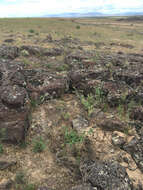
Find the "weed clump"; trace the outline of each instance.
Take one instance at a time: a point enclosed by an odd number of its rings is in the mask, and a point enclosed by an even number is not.
[[[88,112],[88,116],[91,116],[92,112],[93,114],[94,108],[95,100],[93,96],[94,95],[88,95],[87,98],[83,95],[81,95],[80,98],[81,103],[84,107],[87,112]]]
[[[30,33],[34,33],[35,31],[32,29],[29,30]]]
[[[80,29],[80,26],[78,25],[77,24],[76,29]]]
[[[40,138],[34,140],[33,143],[33,152],[38,153],[43,152],[46,147],[46,145],[42,137],[38,137]]]
[[[85,138],[85,133],[79,134],[74,130],[72,129],[70,129],[66,127],[65,129],[64,136],[64,140],[65,144],[68,144],[72,146],[73,144],[82,143],[83,143],[83,142]]]
[[[4,151],[3,146],[0,142],[0,153],[1,155]]]

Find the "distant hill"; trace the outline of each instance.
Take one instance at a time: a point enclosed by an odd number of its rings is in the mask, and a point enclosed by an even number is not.
[[[131,16],[124,18],[120,18],[116,20],[119,21],[131,21],[132,22],[143,21],[143,16],[141,14],[140,16],[138,15],[136,16]]]
[[[105,15],[99,12],[90,12],[88,13],[68,13],[54,14],[47,15],[44,17],[92,17],[99,16],[103,16]]]
[[[66,18],[70,17],[68,18],[73,17],[96,17],[111,16],[130,16],[143,15],[143,12],[128,12],[113,14],[104,14],[100,12],[95,12],[81,13],[77,13],[79,12],[75,13],[70,12],[68,13],[52,14],[48,14],[42,17],[68,17]]]

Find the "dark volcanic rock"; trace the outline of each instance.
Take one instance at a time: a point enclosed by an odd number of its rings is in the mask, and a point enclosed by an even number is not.
[[[28,120],[30,107],[29,106],[29,101],[28,94],[25,88],[23,87],[25,82],[23,74],[19,72],[22,69],[20,65],[9,61],[1,61],[0,64],[0,71],[2,74],[1,82],[0,97],[0,136],[1,140],[10,142],[18,142],[24,139],[25,133],[29,126],[29,122]],[[16,75],[16,70],[18,75]]]
[[[8,160],[5,158],[6,159],[0,158],[0,170],[4,170],[16,164],[16,161],[14,160]]]
[[[62,49],[56,48],[44,48],[36,46],[23,46],[19,49],[22,51],[24,50],[28,51],[29,55],[42,56],[58,56],[62,54]]]
[[[102,128],[106,131],[119,131],[124,132],[127,126],[125,125],[127,124],[122,121],[116,118],[107,118],[105,115],[102,120],[101,118],[98,119],[97,117],[97,125]]]
[[[14,39],[7,39],[5,40],[4,41],[4,42],[9,43],[15,42],[14,41]]]
[[[95,94],[96,92],[96,88],[100,88],[101,89],[103,85],[101,79],[103,80],[107,80],[105,79],[109,78],[109,72],[106,70],[102,69],[98,69],[94,71],[89,70],[89,71],[82,70],[72,71],[69,74],[70,82],[70,86],[72,89],[76,89],[82,92],[86,95],[91,93]],[[103,94],[104,95],[106,95],[106,91],[105,91],[102,89],[104,91]]]
[[[126,70],[122,70],[116,71],[113,75],[113,77],[115,80],[124,81],[129,85],[131,85],[133,87],[140,84],[140,83],[143,79],[143,75],[140,73],[139,72],[136,68],[136,70],[132,69],[128,69]]]
[[[40,71],[41,72],[37,72],[34,76],[27,80],[28,82],[27,89],[30,94],[31,98],[37,100],[42,99],[42,101],[54,98],[58,98],[59,97],[65,93],[69,90],[69,80],[67,76],[66,75],[50,74],[48,72]]]
[[[134,137],[130,142],[125,144],[123,147],[123,149],[129,153],[135,161],[139,168],[142,172],[143,174],[143,140],[142,138],[138,139],[137,139]]]
[[[139,121],[143,122],[143,107],[135,107],[131,110],[130,117],[130,118],[136,120],[141,120]]]
[[[0,46],[0,58],[10,59],[14,59],[19,56],[19,48],[14,46],[15,47],[4,46]]]
[[[1,98],[2,102],[9,107],[9,106],[18,107],[23,106],[27,97],[27,93],[25,89],[22,87],[16,86],[18,85],[14,85],[12,86],[6,86],[2,87],[1,91],[0,89]]]
[[[111,107],[116,106],[117,106],[122,103],[125,103],[127,98],[132,92],[130,88],[124,83],[117,81],[106,81],[108,82],[104,82],[103,85],[103,90],[106,91],[107,95],[107,100],[109,104]]]
[[[90,183],[93,187],[95,187],[100,190],[132,190],[133,186],[131,180],[130,180],[128,175],[126,172],[125,168],[115,162],[111,163],[112,162],[102,162],[95,160],[97,161],[87,161],[81,164],[80,169],[81,173],[83,177],[84,182]]]

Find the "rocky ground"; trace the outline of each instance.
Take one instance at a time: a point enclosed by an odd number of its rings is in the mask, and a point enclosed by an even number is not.
[[[51,48],[29,45],[20,46],[4,45],[0,45],[0,151],[0,189],[5,190],[96,190],[143,190],[143,90],[143,54],[139,53],[125,53],[122,51],[115,52],[99,50],[99,48],[90,50],[84,49],[85,45],[93,46],[93,42],[81,41],[77,38],[65,37],[55,41],[50,34],[43,42],[53,44]],[[98,44],[97,47],[105,45],[103,44]],[[112,46],[117,44],[109,44]],[[132,48],[128,46],[124,48]]]

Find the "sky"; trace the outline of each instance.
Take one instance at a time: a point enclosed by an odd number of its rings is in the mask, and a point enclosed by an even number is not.
[[[58,14],[71,12],[75,13],[78,12],[82,13],[93,12],[100,12],[106,14],[114,14],[126,12],[143,12],[143,0],[0,0],[0,17],[35,17],[44,16],[52,14]]]

